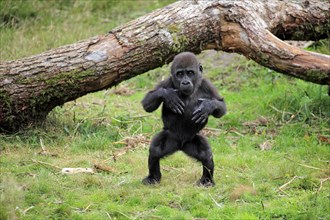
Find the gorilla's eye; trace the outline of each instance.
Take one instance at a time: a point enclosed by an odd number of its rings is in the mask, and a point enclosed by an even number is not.
[[[183,72],[181,71],[179,71],[175,74],[179,77],[182,77],[183,76]]]
[[[189,71],[187,72],[188,76],[193,76],[194,74],[194,72],[193,71]]]

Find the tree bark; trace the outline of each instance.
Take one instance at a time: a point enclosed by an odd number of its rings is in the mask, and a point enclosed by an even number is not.
[[[114,29],[106,34],[48,51],[41,54],[13,61],[1,62],[0,67],[0,130],[5,131],[15,131],[38,120],[43,120],[54,107],[89,93],[111,87],[122,81],[163,65],[171,61],[175,54],[184,51],[191,51],[198,54],[203,50],[212,49],[240,53],[262,65],[283,73],[305,80],[320,84],[330,84],[330,56],[315,53],[302,50],[289,45],[279,39],[314,40],[329,37],[330,22],[328,15],[330,11],[327,1],[306,0],[300,3],[293,3],[277,0],[268,1],[256,0],[236,0],[196,1],[180,1],[146,15]]]

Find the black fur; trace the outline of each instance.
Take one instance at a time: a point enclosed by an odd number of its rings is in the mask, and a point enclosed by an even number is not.
[[[202,77],[202,67],[193,53],[185,52],[176,56],[171,67],[171,76],[157,85],[155,89],[147,93],[142,102],[145,111],[150,112],[156,110],[163,102],[162,111],[162,118],[164,126],[163,130],[154,137],[151,142],[148,161],[149,171],[149,175],[143,179],[143,184],[152,184],[159,183],[161,179],[160,164],[160,159],[173,153],[180,150],[201,162],[203,166],[203,174],[198,183],[205,186],[214,185],[213,177],[214,167],[212,152],[206,138],[199,134],[199,131],[204,128],[207,123],[209,114],[219,118],[226,113],[226,106],[223,98],[220,97],[215,87],[207,80]]]

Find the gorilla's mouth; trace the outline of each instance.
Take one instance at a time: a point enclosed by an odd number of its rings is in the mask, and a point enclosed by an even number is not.
[[[188,95],[192,94],[193,90],[193,87],[190,85],[186,85],[188,86],[181,85],[180,90],[184,95]]]

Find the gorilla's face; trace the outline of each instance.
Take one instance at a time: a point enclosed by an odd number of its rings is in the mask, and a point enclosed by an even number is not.
[[[187,96],[191,95],[193,93],[196,86],[201,80],[202,68],[194,54],[186,52],[187,53],[182,53],[176,56],[174,59],[171,69],[171,74],[172,80],[176,89],[177,89],[183,94]]]

